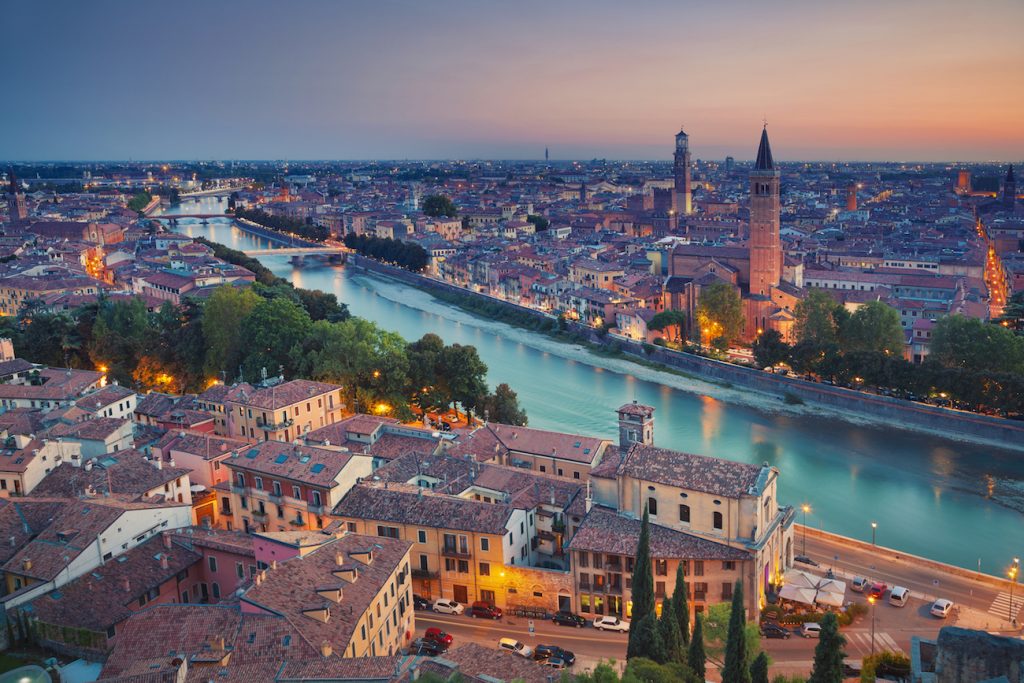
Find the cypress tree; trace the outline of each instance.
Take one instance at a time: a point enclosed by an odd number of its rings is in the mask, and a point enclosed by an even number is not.
[[[681,561],[677,564],[676,581],[672,599],[675,617],[678,623],[682,642],[684,646],[688,645],[690,641],[688,597],[688,589],[683,568],[683,562]]]
[[[839,633],[837,617],[831,612],[825,615],[821,621],[821,631],[815,651],[814,662],[808,683],[840,683],[843,679],[843,662],[846,655],[843,648],[846,643],[846,638]]]
[[[672,601],[666,597],[662,604],[662,613],[659,622],[659,633],[664,650],[665,659],[663,663],[676,662],[681,663],[685,662],[685,646],[682,641],[681,636]]]
[[[761,651],[750,667],[751,677],[751,683],[769,683],[768,658],[765,652]]]
[[[636,656],[645,656],[658,661],[649,655],[652,644],[649,640],[650,636],[642,631],[646,631],[648,626],[657,636],[657,631],[654,613],[654,594],[649,542],[649,515],[645,506],[634,565],[631,594],[632,600],[632,618],[627,647],[627,659]],[[639,628],[646,618],[650,623]]]
[[[747,660],[748,656],[745,629],[746,624],[744,610],[742,581],[738,579],[733,592],[727,638],[724,665],[722,671],[722,679],[731,683],[750,683],[750,673]]]
[[[665,661],[665,650],[662,641],[657,618],[653,612],[641,618],[633,620],[630,625],[630,641],[627,647],[627,660],[638,658],[649,659],[660,664]]]
[[[704,650],[702,620],[701,615],[698,613],[695,618],[694,630],[689,644],[688,655],[688,664],[690,669],[697,675],[699,680],[705,680],[706,674],[706,654]]]

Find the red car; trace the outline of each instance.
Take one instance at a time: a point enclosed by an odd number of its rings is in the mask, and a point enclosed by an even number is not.
[[[874,582],[867,591],[868,596],[872,598],[879,599],[883,597],[888,588],[887,584],[880,582]]]
[[[424,639],[440,644],[446,647],[450,646],[453,641],[453,636],[436,627],[429,627],[424,634]]]

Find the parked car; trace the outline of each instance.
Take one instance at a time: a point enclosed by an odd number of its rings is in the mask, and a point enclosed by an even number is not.
[[[622,632],[628,632],[630,625],[628,621],[624,621],[614,616],[608,615],[595,618],[593,622],[594,627],[600,630],[606,630]]]
[[[818,562],[805,555],[799,555],[794,557],[794,561],[816,567],[821,566]]]
[[[853,579],[851,583],[851,590],[856,592],[863,593],[871,583],[871,581],[865,577],[858,576]]]
[[[812,622],[802,624],[800,633],[804,638],[819,638],[821,630],[820,624]]]
[[[869,597],[877,599],[882,598],[888,589],[888,585],[883,582],[874,582],[868,589],[867,593]]]
[[[552,620],[556,625],[573,626],[579,628],[586,624],[586,620],[580,616],[568,611],[558,611],[553,615]]]
[[[934,616],[940,618],[946,618],[952,610],[954,603],[947,599],[943,599],[939,598],[934,602],[930,609],[930,613]]]
[[[414,609],[419,610],[427,610],[431,609],[431,605],[430,601],[423,597],[415,594],[413,594],[413,603]]]
[[[454,600],[443,598],[439,598],[433,604],[433,610],[438,613],[459,615],[464,612],[464,606]]]
[[[439,656],[447,651],[447,647],[434,641],[423,638],[415,639],[410,645],[409,650],[410,654],[425,656]]]
[[[557,657],[553,657],[540,661],[541,665],[558,670],[565,669],[572,665],[570,663]]]
[[[533,654],[533,649],[527,645],[520,642],[513,638],[500,638],[498,645],[498,649],[508,652],[527,658],[531,658]]]
[[[425,632],[424,639],[433,641],[438,643],[444,645],[446,649],[453,643],[453,636],[436,627],[430,627]]]
[[[776,623],[765,623],[761,625],[760,632],[763,637],[768,638],[787,639],[791,637],[792,633],[790,630]]]
[[[484,601],[477,601],[472,604],[468,615],[475,618],[478,617],[494,619],[498,619],[502,617],[502,610],[488,602]]]
[[[861,662],[855,659],[845,659],[843,663],[843,674],[844,678],[851,678],[855,677],[860,678],[862,666]]]
[[[558,659],[565,663],[566,666],[571,666],[575,661],[575,655],[570,651],[565,650],[559,646],[549,645],[538,645],[534,651],[533,658],[538,661],[553,659]]]
[[[890,604],[894,606],[901,607],[905,606],[910,596],[910,592],[907,588],[899,586],[894,586],[891,590],[889,600]]]

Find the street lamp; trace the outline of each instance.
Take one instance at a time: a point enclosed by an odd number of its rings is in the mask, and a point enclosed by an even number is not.
[[[1014,608],[1013,597],[1014,589],[1019,569],[1019,558],[1014,558],[1013,564],[1008,573],[1011,581],[1010,594],[1009,619],[1014,626],[1016,626],[1016,619],[1015,615],[1016,611]]]
[[[807,515],[810,511],[810,506],[806,503],[802,505],[803,519],[803,540],[802,542],[803,546],[802,555],[806,556],[806,542],[807,520]]]
[[[871,607],[871,656],[873,657],[875,653],[875,605],[877,598],[873,596],[868,596],[868,600]]]
[[[877,526],[878,526],[876,522],[871,522],[872,534],[872,545],[875,546],[876,544],[876,534]]]

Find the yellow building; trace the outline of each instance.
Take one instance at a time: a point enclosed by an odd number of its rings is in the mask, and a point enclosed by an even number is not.
[[[205,402],[215,406],[223,404],[226,423],[218,433],[226,431],[223,435],[251,440],[276,441],[292,441],[309,432],[341,420],[345,406],[342,395],[342,388],[337,385],[306,380],[293,380],[262,388],[256,388],[244,383],[231,387],[218,401],[211,398]]]

